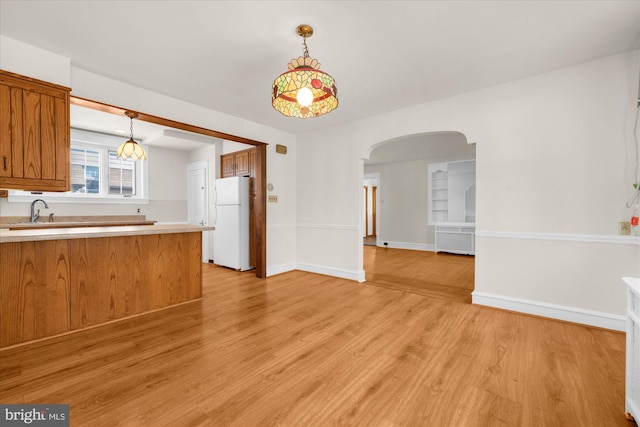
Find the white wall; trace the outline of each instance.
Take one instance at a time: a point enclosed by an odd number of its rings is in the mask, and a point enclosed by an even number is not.
[[[296,269],[297,251],[296,245],[297,197],[297,179],[296,174],[297,144],[293,141],[283,141],[277,143],[287,146],[287,154],[276,153],[274,144],[270,144],[267,148],[268,169],[267,180],[273,187],[273,191],[267,191],[267,195],[277,196],[277,203],[267,202],[267,274],[271,275]]]
[[[208,193],[207,195],[209,203],[207,225],[213,226],[215,222],[214,211],[213,207],[214,201],[215,180],[219,174],[219,155],[223,142],[219,140],[214,144],[194,150],[189,153],[189,163],[200,161],[206,161],[208,165],[208,180],[207,184]],[[203,232],[203,237],[208,243],[208,253],[204,254],[207,260],[213,260],[213,244],[214,232]]]
[[[252,147],[251,145],[226,140],[222,142],[222,154],[228,154],[248,149]]]
[[[378,196],[380,200],[380,208],[379,214],[380,231],[378,237],[378,242],[387,242],[389,247],[435,251],[435,228],[428,224],[428,187],[429,183],[428,170],[428,164],[464,160],[472,160],[476,157],[466,150],[462,151],[457,146],[452,148],[451,153],[446,155],[418,160],[368,165],[364,167],[364,174],[376,172],[380,174],[380,185],[378,189]]]
[[[363,281],[362,258],[363,254],[362,241],[364,222],[362,211],[364,202],[362,189],[363,169],[362,155],[354,139],[358,132],[349,126],[347,131],[330,130],[310,133],[300,137],[297,146],[296,166],[297,174],[297,204],[296,265],[298,269]]]
[[[298,144],[298,208],[299,227],[308,225],[298,237],[298,256],[304,263],[344,277],[361,277],[362,253],[354,247],[360,240],[362,201],[362,159],[379,142],[423,132],[458,131],[477,144],[477,239],[475,300],[491,304],[493,296],[515,300],[524,299],[530,307],[603,314],[618,325],[626,307],[621,276],[640,276],[640,248],[637,238],[617,237],[617,223],[631,214],[624,206],[631,192],[632,173],[631,164],[633,121],[638,90],[639,52],[630,52],[526,79],[303,135]],[[572,242],[571,275],[566,266],[538,254],[561,254],[567,239],[579,236]],[[536,235],[536,250],[514,251],[513,242],[530,249],[531,235]],[[505,259],[516,265],[517,269],[505,268]]]
[[[71,87],[70,65],[70,59],[65,57],[19,41],[0,35],[0,69],[27,76],[67,87]]]
[[[380,211],[378,212],[380,225],[380,231],[377,239],[381,242],[388,242],[390,247],[401,247],[428,250],[433,249],[426,245],[433,242],[433,235],[430,242],[429,237],[428,215],[427,190],[428,183],[427,160],[417,160],[405,162],[374,165],[365,168],[365,173],[380,172],[380,184],[377,195],[380,199]]]
[[[151,147],[149,151],[149,207],[141,209],[149,219],[153,219],[159,222],[179,222],[186,223],[188,219],[187,214],[187,193],[186,166],[190,160],[189,153],[182,151],[157,147]]]
[[[157,221],[161,223],[187,223],[186,178],[184,171],[190,155],[186,152],[151,146],[148,150],[149,161],[148,186],[149,190],[148,203],[137,203],[128,201],[122,204],[114,203],[75,203],[71,200],[59,201],[52,201],[45,195],[33,195],[33,199],[42,198],[49,203],[50,209],[45,212],[46,214],[53,213],[58,216],[128,215],[143,214],[148,219]],[[30,202],[8,202],[8,198],[0,198],[0,215],[5,216],[29,216],[30,208]]]

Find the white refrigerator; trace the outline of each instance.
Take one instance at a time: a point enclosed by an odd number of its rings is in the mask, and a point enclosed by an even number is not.
[[[214,264],[231,268],[242,271],[254,268],[249,263],[249,177],[228,177],[215,180],[215,213],[214,236]]]

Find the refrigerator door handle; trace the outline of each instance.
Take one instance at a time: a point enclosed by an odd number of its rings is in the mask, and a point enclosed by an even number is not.
[[[213,194],[214,206],[214,217],[213,226],[215,227],[218,218],[217,211],[217,189],[215,185],[214,186]]]

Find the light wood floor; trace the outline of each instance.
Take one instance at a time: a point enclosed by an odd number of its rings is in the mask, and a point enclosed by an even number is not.
[[[442,298],[460,302],[471,303],[471,293],[474,288],[475,272],[475,260],[473,256],[412,250],[393,249],[378,247],[364,246],[364,267],[366,274],[367,284],[386,287],[404,292],[409,292],[436,298]]]
[[[502,311],[304,272],[291,272],[264,279],[207,264],[204,268],[205,293],[202,300],[130,320],[103,326],[76,334],[0,351],[0,403],[70,403],[72,426],[382,426],[632,426],[624,417],[625,334]],[[394,261],[390,251],[388,260],[376,253],[376,261],[396,270],[403,256]]]

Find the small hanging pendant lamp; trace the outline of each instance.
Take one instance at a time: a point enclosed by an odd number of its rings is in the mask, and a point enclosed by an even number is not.
[[[126,111],[125,115],[129,117],[131,121],[130,128],[130,139],[122,144],[117,148],[117,157],[123,160],[127,160],[130,156],[134,161],[139,160],[146,160],[146,155],[145,151],[133,138],[133,119],[138,117],[138,114],[132,111]]]

